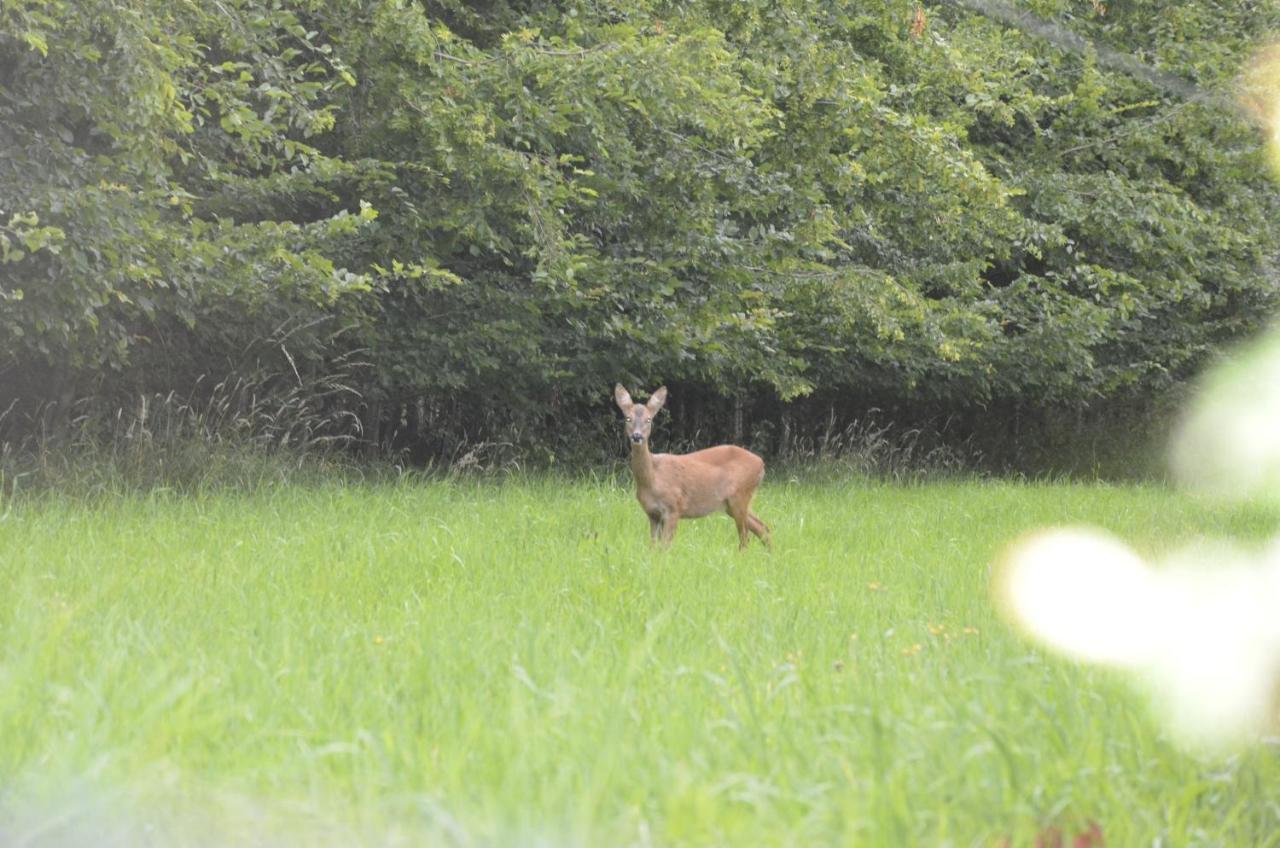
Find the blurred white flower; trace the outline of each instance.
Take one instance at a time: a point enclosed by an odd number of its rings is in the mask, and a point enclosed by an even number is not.
[[[1004,614],[1041,643],[1076,658],[1132,670],[1145,682],[1160,713],[1183,744],[1209,750],[1247,741],[1275,728],[1280,687],[1280,542],[1255,555],[1231,548],[1202,546],[1187,549],[1156,568],[1149,568],[1132,549],[1112,537],[1093,530],[1066,529],[1042,531],[1012,546],[995,571],[996,597]]]
[[[1266,499],[1280,502],[1280,330],[1238,352],[1209,372],[1174,434],[1171,447],[1171,462],[1176,478],[1190,488],[1233,499]]]
[[[996,597],[1007,616],[1037,640],[1081,659],[1110,665],[1133,666],[1147,659],[1153,651],[1154,627],[1145,602],[1153,592],[1152,575],[1142,561],[1129,548],[1113,538],[1089,529],[1064,529],[1038,532],[1013,546],[996,572]]]
[[[1240,101],[1245,110],[1259,123],[1267,136],[1267,159],[1275,177],[1280,178],[1280,43],[1273,43],[1257,51],[1243,73],[1240,83]]]

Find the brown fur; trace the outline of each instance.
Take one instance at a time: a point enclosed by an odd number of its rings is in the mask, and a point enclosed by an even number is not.
[[[631,445],[631,466],[636,483],[636,496],[650,521],[651,541],[667,545],[673,539],[679,519],[701,517],[723,508],[734,520],[738,530],[740,549],[746,549],[752,533],[767,547],[771,549],[771,530],[750,509],[751,500],[764,475],[764,461],[746,449],[731,445],[720,445],[683,455],[650,453],[648,442],[653,419],[665,403],[666,387],[659,388],[645,405],[635,404],[620,383],[615,389],[615,399],[625,418],[624,430]]]

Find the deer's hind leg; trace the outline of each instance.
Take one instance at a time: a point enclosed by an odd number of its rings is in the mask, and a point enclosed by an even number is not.
[[[748,529],[757,536],[765,547],[770,550],[772,549],[771,538],[771,528],[752,512],[748,511],[746,522]]]
[[[664,512],[659,519],[657,526],[657,538],[664,547],[669,546],[674,537],[679,519],[678,513],[670,512]]]
[[[726,511],[733,519],[737,528],[739,539],[739,551],[744,550],[749,546],[750,532],[760,533],[751,525],[752,517],[749,508],[750,495],[745,498],[737,495],[726,500]]]
[[[734,519],[738,529],[741,551],[749,545],[750,534],[754,534],[767,549],[771,550],[771,530],[763,521],[750,510],[750,504],[754,494],[754,487],[749,490],[742,491],[730,497],[726,502],[726,510]]]

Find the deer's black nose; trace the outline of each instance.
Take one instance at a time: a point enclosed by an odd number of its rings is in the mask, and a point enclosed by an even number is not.
[[[643,435],[639,432],[633,432],[630,436],[632,442],[639,445],[643,440]]]

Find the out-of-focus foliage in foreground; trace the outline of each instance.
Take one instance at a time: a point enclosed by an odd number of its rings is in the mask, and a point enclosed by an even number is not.
[[[1155,704],[1184,743],[1209,749],[1254,741],[1280,727],[1280,537],[1261,549],[1242,549],[1237,542],[1205,541],[1166,557],[1161,570],[1149,569],[1134,549],[1095,530],[1059,529],[1037,533],[1013,545],[995,569],[993,586],[999,607],[1022,631],[1055,649],[1084,660],[1116,666],[1136,673],[1152,687]],[[1273,327],[1264,337],[1228,355],[1205,374],[1173,434],[1169,457],[1175,477],[1191,491],[1242,504],[1258,503],[1273,509],[1280,501],[1280,327]],[[1266,129],[1273,176],[1280,180],[1280,47],[1272,45],[1261,50],[1250,64],[1240,100]]]
[[[1095,530],[1060,529],[1036,533],[1010,547],[995,571],[994,590],[1000,608],[1020,629],[1052,648],[1081,659],[1131,670],[1152,688],[1156,706],[1184,743],[1209,749],[1256,741],[1280,725],[1280,537],[1263,546],[1241,547],[1238,540],[1204,540],[1162,558],[1162,569],[1151,569],[1129,545]],[[1280,501],[1280,438],[1275,425],[1280,409],[1280,330],[1275,330],[1209,371],[1181,421],[1170,446],[1174,474],[1191,491],[1243,504],[1255,503],[1273,509]]]
[[[159,0],[0,0],[0,393],[36,404],[164,391],[277,373],[289,389],[341,371],[341,386],[326,401],[374,443],[399,435],[430,453],[460,434],[481,438],[505,424],[513,391],[549,413],[523,422],[528,431],[559,429],[618,379],[683,388],[682,396],[750,396],[766,403],[856,396],[951,411],[1004,403],[1076,405],[1150,397],[1182,379],[1224,342],[1255,330],[1276,304],[1267,265],[1280,216],[1260,142],[1231,92],[1247,54],[1280,23],[1277,4],[1037,1],[1034,13],[1188,84],[1180,94],[982,14],[948,4],[767,2],[294,2]]]

